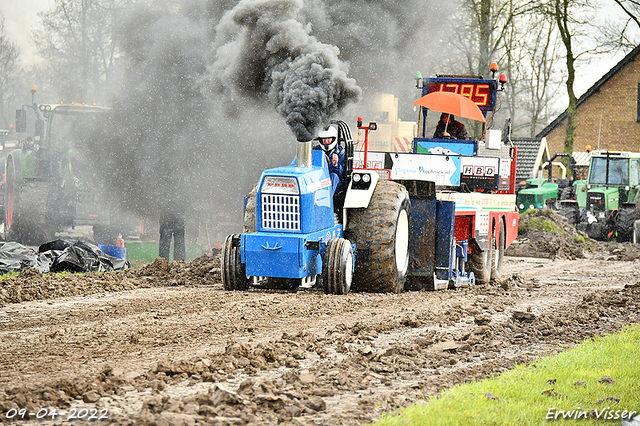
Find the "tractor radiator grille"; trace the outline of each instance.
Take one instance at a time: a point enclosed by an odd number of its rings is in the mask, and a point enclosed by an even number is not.
[[[276,230],[281,230],[300,231],[300,196],[269,194],[262,194],[262,225],[263,229]]]
[[[594,211],[605,211],[605,195],[602,193],[593,193],[589,192],[587,196],[587,208],[589,209],[593,208]]]

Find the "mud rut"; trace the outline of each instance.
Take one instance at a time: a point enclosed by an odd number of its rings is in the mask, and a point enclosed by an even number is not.
[[[218,259],[201,258],[191,263],[157,261],[139,270],[117,273],[43,277],[31,269],[0,285],[0,422],[24,424],[87,424],[87,421],[45,420],[7,421],[8,410],[23,408],[35,413],[42,408],[56,408],[60,414],[85,407],[108,410],[109,422],[116,424],[299,424],[304,425],[363,424],[411,403],[425,401],[438,390],[496,372],[564,348],[589,336],[617,331],[622,325],[638,321],[639,288],[637,250],[635,260],[618,260],[623,256],[613,251],[575,260],[505,257],[504,280],[487,285],[437,292],[408,292],[400,294],[370,294],[354,293],[344,296],[326,295],[320,291],[283,292],[271,291],[227,292],[221,288]]]

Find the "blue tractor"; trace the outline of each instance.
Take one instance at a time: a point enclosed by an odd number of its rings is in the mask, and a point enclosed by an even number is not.
[[[350,291],[385,292],[397,293],[407,289],[437,289],[474,283],[474,274],[465,272],[467,250],[466,241],[456,242],[454,236],[455,202],[436,200],[435,182],[426,181],[393,181],[389,179],[389,170],[353,169],[353,141],[350,128],[344,121],[332,121],[338,130],[338,142],[345,150],[345,164],[341,187],[346,189],[333,194],[327,161],[323,151],[312,149],[312,142],[299,142],[295,164],[264,171],[255,187],[245,200],[244,233],[226,236],[221,256],[223,285],[226,290],[247,290],[251,286],[292,289],[320,286],[329,294],[346,294]],[[359,117],[358,128],[368,132],[376,129],[376,122],[364,127]]]

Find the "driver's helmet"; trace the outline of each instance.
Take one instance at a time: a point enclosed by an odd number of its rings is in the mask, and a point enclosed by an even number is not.
[[[319,132],[318,136],[318,140],[321,148],[326,151],[329,152],[333,150],[337,144],[338,135],[338,131],[335,126],[329,125]]]

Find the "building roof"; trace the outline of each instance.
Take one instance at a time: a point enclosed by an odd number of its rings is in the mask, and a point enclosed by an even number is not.
[[[577,99],[576,108],[577,108],[594,94],[599,92],[602,87],[623,68],[629,63],[634,61],[636,57],[640,54],[640,44],[628,54],[602,77],[590,88],[581,96]],[[547,136],[555,129],[561,125],[567,119],[567,112],[566,110],[557,117],[536,136],[540,139]]]
[[[516,178],[516,182],[518,182],[534,177],[535,171],[534,169],[539,156],[539,152],[541,147],[541,138],[516,138],[512,137],[511,141],[517,148]]]

